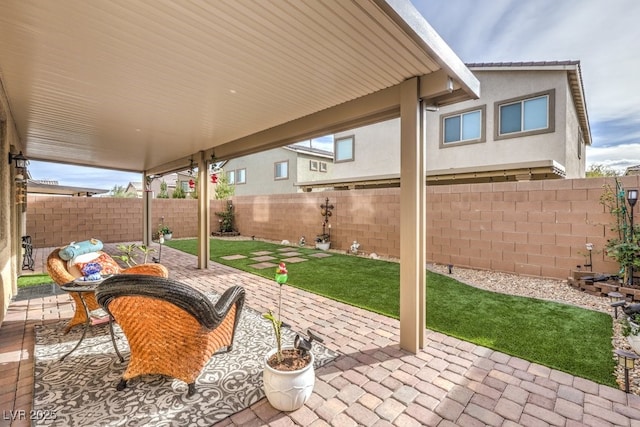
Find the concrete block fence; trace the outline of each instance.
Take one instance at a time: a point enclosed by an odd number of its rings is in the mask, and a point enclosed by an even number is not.
[[[585,243],[594,243],[593,270],[604,273],[616,273],[620,266],[604,255],[604,245],[613,235],[611,227],[615,219],[599,202],[605,184],[615,185],[612,178],[582,179],[427,186],[427,259],[431,262],[467,267],[562,279],[569,277],[578,265],[587,264]],[[346,251],[355,239],[363,252],[399,258],[400,188],[302,193],[261,196],[237,196],[232,198],[235,213],[236,227],[242,235],[279,241],[287,240],[296,245],[302,235],[310,246],[322,229],[321,205],[327,197],[334,208],[330,217],[332,248]],[[136,241],[142,238],[142,200],[119,198],[70,198],[31,195],[28,199],[26,229],[36,247],[48,247],[93,237],[109,242]],[[186,199],[154,199],[152,205],[152,221],[158,225],[162,218],[173,229],[175,238],[195,237],[197,233],[197,201]],[[634,176],[620,179],[625,188],[640,188],[640,177]],[[211,212],[224,211],[226,201],[211,201]],[[218,216],[211,215],[211,231],[218,231]]]

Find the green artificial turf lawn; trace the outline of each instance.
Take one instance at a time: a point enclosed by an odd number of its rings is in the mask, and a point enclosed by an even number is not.
[[[585,378],[616,387],[613,374],[615,362],[612,356],[612,320],[610,315],[563,304],[490,292],[463,284],[448,276],[427,272],[427,327],[432,330]],[[290,275],[287,284],[342,302],[395,318],[399,318],[399,263],[331,253],[330,257],[318,259],[309,256],[319,250],[305,248],[294,248],[309,261],[286,264]],[[276,265],[283,256],[277,251],[284,246],[260,241],[224,240],[213,239],[211,245],[211,260],[271,279],[275,276],[275,267],[259,270],[248,266],[259,262],[250,258],[253,252],[270,251],[277,259],[269,261]],[[193,240],[167,241],[168,246],[193,254],[197,253],[197,242]],[[247,258],[236,260],[223,260],[221,256],[244,254]]]
[[[53,283],[53,281],[48,274],[33,274],[29,275],[18,276],[17,284],[18,288],[23,288],[27,287]]]

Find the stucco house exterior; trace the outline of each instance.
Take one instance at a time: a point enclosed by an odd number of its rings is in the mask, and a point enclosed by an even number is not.
[[[332,174],[333,164],[333,152],[294,144],[269,150],[255,154],[232,159],[223,165],[223,170],[229,183],[235,185],[235,195],[250,195],[290,193],[302,191],[295,183],[299,181],[314,181],[327,179]]]
[[[554,62],[487,63],[466,64],[481,83],[482,92],[479,98],[449,106],[427,105],[426,124],[426,182],[430,184],[509,181],[584,177],[586,168],[585,150],[591,143],[591,135],[579,61],[558,61]],[[335,162],[327,179],[313,182],[300,179],[297,185],[305,191],[327,188],[359,188],[379,186],[398,186],[400,166],[400,120],[395,119],[334,134]]]

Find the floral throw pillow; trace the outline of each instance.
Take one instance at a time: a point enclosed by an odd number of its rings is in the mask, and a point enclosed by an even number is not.
[[[102,268],[100,272],[102,276],[114,274],[118,274],[120,272],[120,268],[116,261],[107,254],[101,251],[80,255],[68,261],[67,266],[67,270],[75,277],[82,277],[86,264],[93,263],[98,263]]]

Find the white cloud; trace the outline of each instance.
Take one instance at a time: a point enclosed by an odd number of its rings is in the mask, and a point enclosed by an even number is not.
[[[60,185],[111,190],[116,185],[127,186],[129,182],[142,182],[142,174],[136,173],[116,171],[105,169],[76,166],[37,161],[31,161],[28,168],[31,178],[37,180],[55,180]]]
[[[612,169],[622,172],[628,167],[638,165],[640,165],[640,143],[635,143],[633,144],[625,144],[617,146],[603,147],[589,147],[587,150],[587,167],[593,164],[600,164]]]

